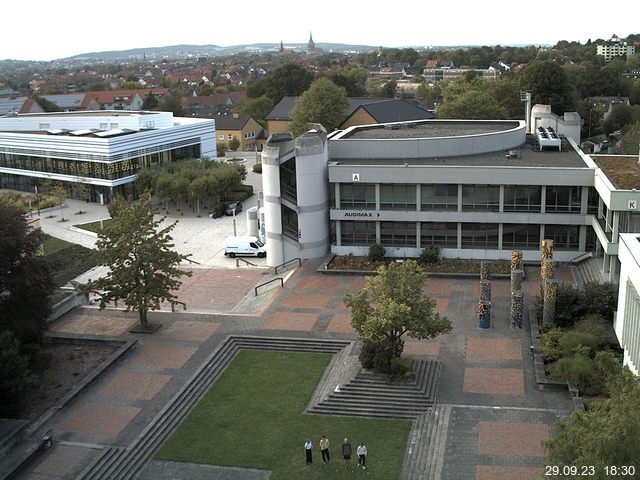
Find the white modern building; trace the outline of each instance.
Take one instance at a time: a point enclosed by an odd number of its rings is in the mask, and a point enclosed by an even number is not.
[[[597,45],[597,55],[602,56],[607,62],[616,57],[623,56],[631,57],[635,52],[635,46],[629,44],[615,35],[613,35],[607,42]]]
[[[92,200],[107,203],[113,194],[137,196],[134,182],[140,169],[159,163],[171,162],[181,159],[206,157],[216,158],[215,124],[213,120],[175,117],[169,112],[90,111],[12,115],[0,117],[0,187],[32,191],[44,180],[61,181],[67,187],[80,182],[89,185]]]
[[[617,338],[624,351],[624,364],[628,366],[633,373],[637,375],[640,373],[640,242],[640,234],[625,233],[620,235],[619,250],[618,254],[621,265],[619,284],[618,306],[614,326]]]

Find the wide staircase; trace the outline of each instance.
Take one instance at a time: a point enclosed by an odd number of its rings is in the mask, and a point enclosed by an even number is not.
[[[580,286],[587,282],[603,282],[603,276],[601,272],[602,261],[602,257],[589,257],[575,265],[578,278],[578,282]]]
[[[208,358],[186,383],[131,444],[127,448],[113,446],[105,448],[100,455],[81,472],[77,479],[90,480],[120,480],[134,478],[141,470],[156,450],[186,416],[208,389],[221,375],[226,367],[241,349],[256,349],[305,352],[315,352],[335,354],[344,349],[351,342],[338,340],[304,339],[273,337],[229,336]]]
[[[440,362],[433,360],[415,360],[411,361],[415,372],[415,379],[408,382],[402,381],[390,382],[387,376],[362,369],[354,377],[344,384],[338,386],[326,396],[309,407],[307,411],[311,413],[322,414],[356,416],[391,418],[416,418],[426,411],[434,404],[440,367]]]
[[[418,416],[414,422],[411,430],[403,464],[400,480],[440,480],[443,467],[444,452],[452,407],[445,404],[437,404],[430,410]]]

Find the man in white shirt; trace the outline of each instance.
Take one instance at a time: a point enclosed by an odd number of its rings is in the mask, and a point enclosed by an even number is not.
[[[358,465],[363,467],[361,468],[366,469],[366,465],[367,448],[364,443],[365,442],[361,442],[357,448],[358,461]]]

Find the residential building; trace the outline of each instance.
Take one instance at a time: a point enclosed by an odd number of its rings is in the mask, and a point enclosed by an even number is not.
[[[43,110],[37,102],[25,96],[12,96],[4,98],[0,98],[0,116],[9,114],[26,113],[34,113],[43,112]]]
[[[474,72],[486,79],[495,79],[499,78],[501,74],[501,70],[492,66],[486,69],[454,68],[425,68],[422,74],[426,81],[430,83],[433,83],[444,80],[449,80],[453,81],[463,77],[466,74],[470,72]]]
[[[350,97],[348,109],[342,122],[338,128],[343,129],[349,126],[397,121],[405,121],[436,118],[433,111],[426,110],[413,103],[400,99],[354,97]],[[289,124],[291,120],[291,113],[298,97],[287,96],[282,99],[267,116],[267,129],[270,135],[289,131]]]
[[[227,143],[235,138],[240,141],[239,151],[248,151],[261,150],[265,140],[262,126],[248,114],[243,115],[235,114],[224,114],[213,117],[216,124],[216,129],[217,143]]]
[[[613,111],[616,106],[630,106],[630,101],[628,97],[622,96],[600,96],[596,97],[591,97],[586,100],[596,109],[600,110],[603,114],[603,119],[606,119]]]
[[[74,183],[83,183],[90,186],[91,201],[109,202],[111,197],[116,194],[136,197],[138,193],[134,183],[138,172],[144,168],[181,159],[207,157],[216,159],[215,122],[210,120],[173,117],[171,112],[92,111],[88,112],[61,112],[17,115],[0,117],[0,188],[32,191],[44,180],[61,182],[70,191]]]
[[[88,111],[99,110],[100,106],[94,95],[89,93],[71,93],[67,94],[40,95],[42,96],[40,97],[55,104],[60,111],[65,112]]]
[[[635,52],[635,46],[619,38],[614,34],[611,39],[608,41],[597,45],[597,49],[596,51],[597,55],[604,57],[605,61],[609,61],[615,57],[624,56],[631,57]]]
[[[168,95],[168,88],[155,88],[153,89],[117,90],[95,91],[86,93],[94,96],[99,106],[99,110],[124,110],[139,111],[143,109],[143,103],[149,94],[159,100]]]

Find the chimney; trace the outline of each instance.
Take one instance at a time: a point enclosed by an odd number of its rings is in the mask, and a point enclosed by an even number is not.
[[[233,112],[233,118],[235,119],[239,118],[239,113],[235,112]]]

